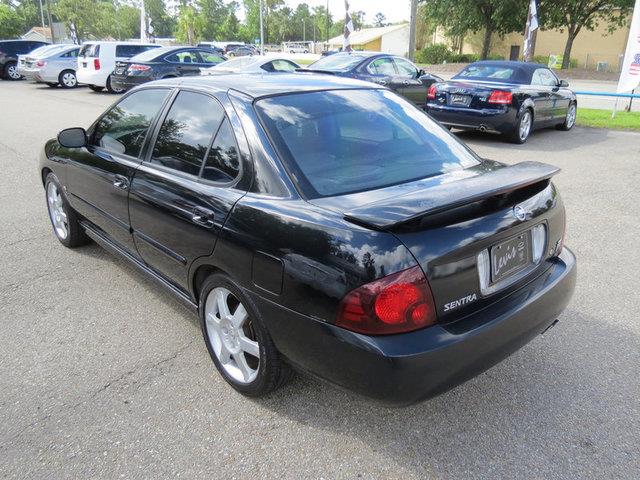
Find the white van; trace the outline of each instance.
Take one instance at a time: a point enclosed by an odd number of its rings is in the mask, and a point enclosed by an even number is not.
[[[83,44],[78,55],[78,65],[76,73],[78,83],[88,85],[93,91],[101,91],[105,86],[110,93],[120,93],[125,90],[114,89],[111,85],[110,76],[114,69],[117,61],[125,61],[131,57],[147,50],[161,47],[161,45],[155,44],[146,44],[131,42],[114,42],[101,41],[97,42],[88,42]]]

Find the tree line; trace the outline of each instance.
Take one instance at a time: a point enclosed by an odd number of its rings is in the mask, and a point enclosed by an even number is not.
[[[215,41],[238,41],[253,42],[260,37],[259,18],[259,0],[230,1],[226,0],[179,0],[177,12],[168,12],[164,0],[143,0],[153,36],[158,37],[175,37],[179,42],[194,43],[202,40]],[[42,0],[45,23],[48,16],[46,10],[48,4],[54,22],[62,22],[68,26],[73,24],[79,40],[112,38],[117,40],[140,37],[140,0]],[[265,42],[278,44],[284,41],[322,41],[342,33],[344,26],[343,15],[333,16],[324,6],[312,7],[303,2],[294,8],[287,6],[284,0],[264,0],[264,26]],[[10,38],[25,34],[32,26],[41,26],[40,0],[0,0],[0,38]],[[379,13],[367,24],[364,11],[351,12],[355,29],[373,26],[387,26],[384,15]],[[244,8],[245,18],[241,23],[238,15],[240,8]]]
[[[527,17],[530,0],[420,0],[420,19],[423,24],[423,32],[430,33],[438,26],[444,27],[446,35],[454,40],[461,49],[464,37],[471,33],[482,33],[483,37],[480,58],[485,59],[489,56],[492,41],[495,37],[515,32],[523,32]],[[538,23],[541,29],[549,30],[558,29],[566,34],[562,69],[568,68],[574,40],[582,30],[593,30],[600,24],[606,25],[610,32],[622,26],[628,19],[635,0],[537,0]]]

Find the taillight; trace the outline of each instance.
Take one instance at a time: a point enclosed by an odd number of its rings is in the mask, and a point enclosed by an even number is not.
[[[428,99],[435,99],[436,97],[437,90],[435,84],[433,84],[429,87],[428,91],[427,96]]]
[[[419,265],[397,273],[392,274],[359,287],[347,294],[340,303],[336,325],[355,332],[376,335],[408,332],[436,324],[436,317],[435,308],[431,291],[426,279]]]
[[[100,66],[101,67],[99,58],[94,58],[93,62],[95,71],[96,70],[100,70]]]
[[[147,71],[151,70],[151,67],[147,66],[147,65],[133,64],[129,66],[128,70],[133,71],[141,71],[139,72]]]
[[[508,105],[512,103],[512,99],[513,95],[512,92],[497,90],[493,90],[488,98],[487,102],[491,104],[495,104]]]
[[[41,67],[45,66],[46,64],[46,62],[42,60],[38,60],[36,63],[36,66]]]

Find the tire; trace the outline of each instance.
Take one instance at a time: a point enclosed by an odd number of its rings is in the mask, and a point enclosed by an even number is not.
[[[77,78],[75,72],[72,70],[65,70],[60,73],[58,79],[59,83],[62,88],[69,89],[77,87]]]
[[[47,82],[46,85],[52,88],[56,88],[58,85],[58,83],[51,82]]]
[[[575,124],[576,120],[577,112],[577,104],[573,101],[569,106],[564,122],[555,126],[558,130],[567,131],[571,130]]]
[[[5,64],[3,71],[3,77],[4,79],[13,81],[22,79],[17,70],[17,63],[14,61],[10,61]]]
[[[206,279],[201,289],[199,308],[201,327],[206,346],[215,366],[225,381],[241,394],[252,397],[264,396],[283,385],[291,377],[291,370],[282,360],[273,342],[255,305],[227,275],[216,273]]]
[[[49,173],[45,180],[45,190],[48,214],[53,228],[54,234],[63,245],[69,248],[77,247],[87,243],[88,239],[78,220],[79,220],[77,213],[72,209],[67,200],[63,190],[55,174]]]
[[[95,92],[101,92],[103,89],[104,88],[99,86],[93,85],[88,85],[91,90]]]
[[[508,138],[510,142],[517,144],[524,144],[527,140],[531,132],[533,124],[533,114],[531,110],[527,108],[522,114],[518,120],[514,129],[510,134]]]
[[[110,75],[107,79],[106,86],[107,91],[112,94],[119,94],[123,93],[127,90],[125,89],[119,89],[112,86],[111,81],[111,77]]]

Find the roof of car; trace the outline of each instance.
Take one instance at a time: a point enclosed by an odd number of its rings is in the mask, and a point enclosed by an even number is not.
[[[548,68],[547,66],[542,64],[536,63],[517,61],[484,60],[484,61],[473,62],[476,64],[480,64],[493,66],[504,67],[519,68],[527,72],[533,71],[540,68]]]
[[[279,73],[251,74],[233,73],[228,75],[210,76],[200,76],[169,79],[153,82],[157,85],[180,85],[206,89],[207,88],[225,91],[232,89],[252,97],[257,98],[281,94],[313,91],[347,89],[374,89],[379,87],[368,82],[325,74],[303,73]]]

